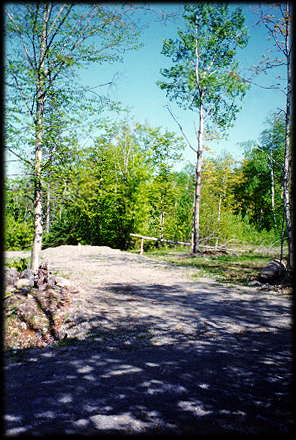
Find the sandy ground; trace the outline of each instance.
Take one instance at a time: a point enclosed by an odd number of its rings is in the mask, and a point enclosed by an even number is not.
[[[79,291],[73,298],[69,319],[65,330],[67,334],[64,346],[36,349],[18,350],[14,358],[7,357],[5,365],[6,384],[5,403],[6,435],[60,433],[88,434],[112,432],[129,433],[220,433],[237,432],[241,433],[288,432],[292,425],[292,414],[289,397],[291,385],[291,300],[286,296],[258,291],[254,288],[228,288],[207,278],[192,282],[189,277],[193,269],[181,269],[169,264],[157,262],[146,257],[104,247],[88,246],[62,246],[42,251],[42,260],[48,262],[51,271],[67,277]],[[17,253],[7,253],[8,257]]]

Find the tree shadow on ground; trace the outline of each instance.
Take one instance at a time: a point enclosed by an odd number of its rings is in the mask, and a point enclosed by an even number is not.
[[[140,303],[144,300],[149,300],[148,306],[156,303],[160,306],[173,306],[180,307],[180,315],[183,308],[183,318],[187,316],[196,321],[201,318],[212,322],[221,327],[227,323],[238,322],[244,327],[252,323],[254,328],[261,326],[272,329],[282,328],[280,322],[284,316],[291,322],[291,303],[288,298],[280,298],[279,296],[256,291],[252,292],[242,289],[241,290],[231,289],[216,282],[198,283],[183,282],[180,284],[169,285],[155,284],[138,285],[136,284],[124,284],[116,283],[110,284],[104,289],[116,294],[116,305],[124,307],[127,301],[137,301]],[[286,323],[282,325],[286,328]]]
[[[127,300],[124,295],[134,296],[135,301],[154,301],[157,292],[157,303],[183,306],[182,317],[184,323],[194,316],[197,321],[202,317],[210,322],[219,322],[222,327],[239,316],[239,321],[245,325],[254,323],[266,326],[264,332],[251,328],[243,332],[233,330],[228,334],[204,332],[186,335],[181,328],[173,333],[174,341],[163,342],[161,338],[165,335],[164,318],[148,312],[138,318],[113,320],[113,328],[104,327],[104,322],[108,323],[108,312],[90,320],[81,314],[80,319],[88,319],[91,326],[88,336],[84,340],[72,339],[67,345],[37,349],[17,350],[18,359],[7,359],[5,367],[5,413],[6,433],[10,435],[59,434],[100,434],[105,433],[169,435],[208,434],[288,434],[293,425],[291,392],[291,330],[286,326],[274,325],[271,319],[289,313],[289,306],[277,302],[273,303],[262,297],[239,301],[230,296],[222,301],[213,291],[213,286],[201,295],[192,292],[189,283],[186,295],[180,293],[180,286],[147,285],[143,286],[113,284],[109,286],[110,295],[116,295],[118,308],[124,308]],[[161,334],[159,346],[152,342],[158,328]],[[186,343],[189,338],[192,344]]]

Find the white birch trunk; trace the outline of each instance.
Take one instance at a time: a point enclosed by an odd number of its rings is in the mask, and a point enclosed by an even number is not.
[[[200,106],[199,122],[198,139],[198,146],[196,156],[195,179],[194,202],[193,216],[192,239],[192,253],[196,254],[199,250],[200,242],[200,236],[199,232],[200,226],[200,207],[201,185],[201,180],[202,158],[202,154],[203,150],[202,146],[203,142],[204,126],[204,121],[203,108],[204,107]]]
[[[51,191],[50,184],[48,184],[47,192],[47,196],[46,213],[46,232],[49,233],[50,229],[50,199]]]
[[[218,209],[217,224],[218,222],[217,235],[216,240],[215,247],[218,247],[219,239],[220,224],[221,220],[221,213],[222,199],[222,195],[220,194],[219,196]]]
[[[34,177],[35,181],[34,196],[34,236],[31,254],[31,268],[34,273],[37,273],[40,262],[40,255],[42,244],[43,227],[42,222],[42,152],[44,133],[44,115],[45,93],[45,79],[44,58],[47,42],[47,25],[49,10],[48,3],[44,8],[42,32],[40,38],[40,66],[37,75],[38,75],[36,87],[37,97],[35,131],[36,140],[35,149],[35,164]]]
[[[202,104],[199,107],[199,126],[197,138],[196,164],[195,171],[195,178],[194,201],[193,213],[192,236],[192,253],[194,254],[199,251],[200,241],[199,228],[200,230],[200,206],[201,184],[202,155],[203,149],[204,122],[204,110]],[[199,82],[199,63],[198,42],[196,38],[195,45],[195,71],[196,87],[200,87]],[[202,103],[202,92],[200,88],[200,97]]]
[[[163,239],[164,237],[164,214],[163,210],[160,214],[160,238]]]

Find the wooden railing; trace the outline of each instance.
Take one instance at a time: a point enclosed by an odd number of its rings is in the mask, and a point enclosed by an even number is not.
[[[136,234],[130,233],[130,236],[141,239],[141,243],[140,252],[141,256],[144,252],[144,240],[148,240],[157,241],[161,242],[174,244],[188,246],[189,246],[193,245],[189,242],[175,241],[161,238],[145,236],[138,234]],[[204,245],[200,245],[200,248],[211,250],[218,251],[226,253],[229,251],[233,251],[234,252],[238,251],[238,249],[229,249],[225,247],[220,247]]]
[[[144,252],[144,240],[149,240],[163,242],[167,243],[183,245],[187,246],[191,246],[191,243],[187,242],[176,241],[160,238],[145,236],[131,233],[130,236],[134,237],[139,238],[141,239],[141,243],[140,254],[142,255]]]

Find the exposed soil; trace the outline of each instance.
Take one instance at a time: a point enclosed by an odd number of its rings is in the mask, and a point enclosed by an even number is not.
[[[288,296],[262,292],[250,287],[229,288],[208,279],[192,282],[189,276],[194,270],[156,261],[146,257],[104,247],[88,246],[62,246],[42,251],[42,261],[47,261],[52,272],[68,278],[79,293],[73,294],[68,311],[69,317],[63,330],[65,338],[59,346],[19,350],[6,356],[6,431],[8,435],[26,434],[95,433],[110,432],[131,433],[140,432],[205,433],[242,432],[246,433],[287,432],[292,424],[292,412],[288,398],[291,382],[291,300]],[[23,255],[7,252],[7,257]]]

